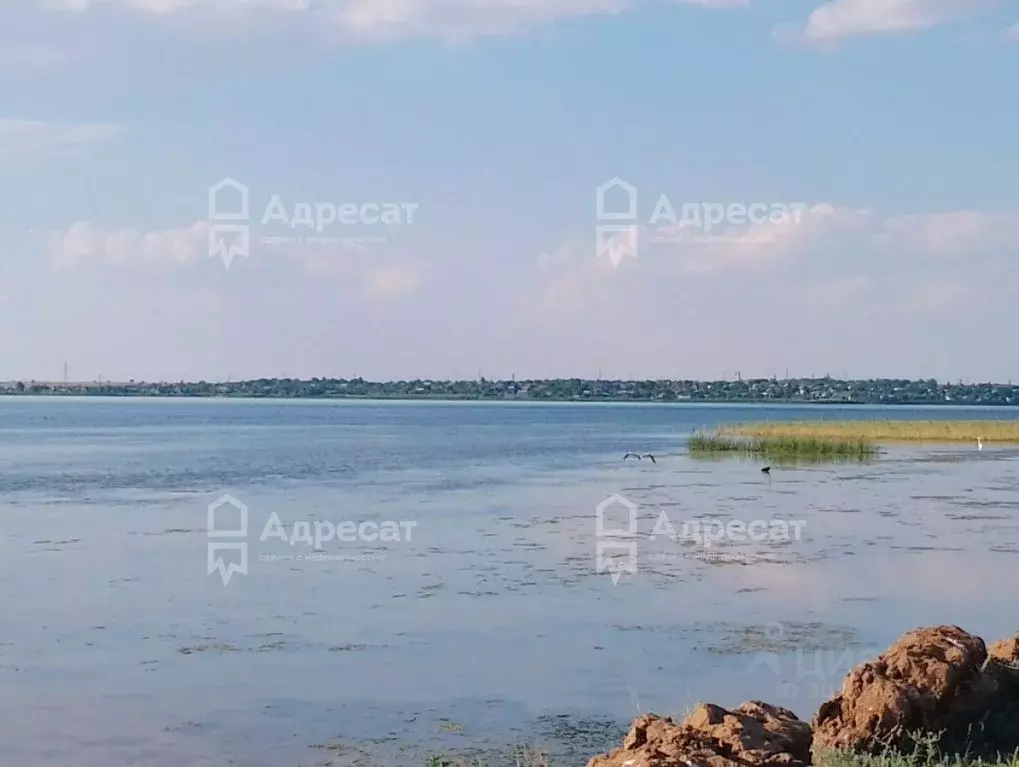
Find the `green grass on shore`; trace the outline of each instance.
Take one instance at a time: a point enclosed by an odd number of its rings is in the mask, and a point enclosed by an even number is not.
[[[997,759],[969,758],[951,755],[944,755],[919,749],[915,754],[899,754],[891,753],[879,755],[858,754],[846,751],[833,751],[816,756],[813,767],[1019,767],[1019,754]],[[496,765],[484,762],[434,756],[426,762],[425,767],[512,767],[556,767],[542,754],[529,756],[519,757],[513,762]]]
[[[716,433],[721,436],[749,438],[765,438],[851,440],[875,443],[968,443],[976,446],[978,439],[984,443],[1019,443],[1019,420],[989,420],[983,421],[961,420],[893,420],[853,421],[806,420],[790,422],[756,422],[721,427]]]
[[[703,457],[734,455],[744,457],[756,457],[778,461],[791,461],[864,460],[875,457],[879,449],[872,443],[864,440],[835,437],[809,437],[787,436],[732,437],[717,433],[703,433],[697,432],[688,440],[688,448],[692,456]]]
[[[875,754],[864,754],[841,750],[834,750],[814,755],[814,767],[1019,767],[1019,751],[997,755],[993,757],[972,755],[971,749],[965,747],[962,753],[955,751],[945,751],[938,746],[938,735],[917,733],[914,737],[914,746],[911,753],[891,749]]]
[[[1019,767],[1019,756],[994,760],[988,760],[980,758],[970,759],[959,756],[943,756],[933,755],[929,756],[893,755],[892,754],[875,756],[840,752],[832,752],[815,760],[814,767]]]

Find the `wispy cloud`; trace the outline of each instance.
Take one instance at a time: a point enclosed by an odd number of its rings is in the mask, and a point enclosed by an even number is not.
[[[0,74],[22,76],[66,66],[73,46],[81,47],[82,28],[102,35],[105,43],[90,54],[92,58],[108,56],[133,40],[140,29],[175,36],[189,29],[197,39],[208,37],[210,29],[229,29],[229,38],[292,39],[293,34],[310,43],[336,45],[430,37],[456,44],[480,36],[516,34],[563,19],[621,14],[654,4],[657,0],[8,0],[0,10],[0,23],[12,30],[11,42],[0,41]],[[805,23],[780,26],[772,30],[775,39],[824,47],[854,37],[899,33],[930,28],[979,12],[994,0],[829,0],[815,9]],[[750,6],[753,0],[671,0],[672,4],[712,10],[738,9]],[[1019,25],[1005,32],[1006,38],[1019,40]],[[24,43],[25,34],[45,43]],[[50,33],[61,37],[63,45],[55,45]],[[214,38],[222,46],[223,35]]]
[[[791,37],[812,44],[831,43],[853,37],[899,33],[927,29],[973,14],[987,6],[985,0],[832,0],[812,11],[804,27],[793,30],[777,30],[779,36]]]
[[[936,214],[898,216],[886,220],[877,235],[877,242],[886,248],[902,252],[914,252],[922,255],[963,259],[1009,251],[1014,252],[1019,248],[1019,214],[994,214],[975,211],[958,211]]]
[[[109,141],[124,132],[122,126],[110,123],[56,123],[23,119],[0,118],[0,157],[70,150],[87,145]]]
[[[682,228],[673,230],[672,234],[689,235],[668,250],[674,261],[685,271],[702,273],[738,269],[765,269],[776,266],[812,248],[823,238],[862,230],[873,223],[873,213],[868,211],[822,203],[807,208],[799,216],[777,220],[768,219],[745,226],[730,226],[709,237],[697,238]]]
[[[104,229],[87,222],[76,222],[64,231],[46,233],[44,239],[50,262],[58,268],[71,268],[94,265],[128,265],[183,264],[191,263],[201,256],[208,256],[207,230],[209,226],[203,221],[189,227],[156,231],[141,231],[134,229]]]
[[[685,227],[654,228],[641,226],[639,257],[624,259],[615,269],[606,257],[595,258],[595,244],[571,238],[562,246],[538,258],[536,272],[541,278],[521,303],[526,312],[578,317],[607,301],[607,292],[627,283],[688,284],[689,280],[750,279],[760,286],[785,284],[802,272],[828,274],[810,286],[808,292],[828,302],[858,301],[866,293],[888,293],[890,284],[917,287],[910,275],[918,269],[937,284],[915,301],[897,293],[893,296],[897,306],[923,306],[926,311],[960,294],[946,275],[984,263],[1001,263],[1019,248],[1019,214],[967,211],[889,216],[872,210],[822,203],[807,208],[797,219],[727,227],[704,237],[700,229]]]
[[[365,296],[369,298],[383,300],[404,298],[416,292],[420,282],[420,276],[417,269],[411,264],[402,263],[381,265],[368,271],[366,275],[363,290]]]
[[[1013,26],[1006,29],[1004,33],[1004,36],[1006,40],[1014,42],[1019,42],[1019,22]]]
[[[213,15],[250,18],[286,17],[307,25],[308,29],[329,30],[337,39],[386,39],[415,36],[433,36],[452,39],[468,38],[477,35],[506,34],[563,18],[621,13],[648,0],[31,0],[31,6],[53,12],[60,11],[81,16],[108,11],[118,11],[154,17]],[[676,3],[711,8],[728,8],[748,5],[750,0],[672,0]],[[24,4],[28,0],[15,0]]]
[[[157,230],[102,227],[87,221],[79,221],[62,230],[46,232],[40,238],[49,265],[56,270],[65,271],[108,267],[121,271],[129,269],[153,271],[168,268],[201,268],[207,264],[216,271],[224,268],[218,257],[209,255],[209,221],[199,221],[187,226]],[[406,298],[417,293],[424,279],[424,273],[419,264],[407,259],[393,260],[367,248],[339,246],[290,244],[279,247],[266,247],[251,257],[259,262],[259,268],[281,266],[298,279],[308,278],[321,285],[327,280],[358,287],[362,297],[374,301],[388,301]],[[242,261],[232,268],[244,270]]]

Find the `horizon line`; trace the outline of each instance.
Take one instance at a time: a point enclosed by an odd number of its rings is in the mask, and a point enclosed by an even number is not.
[[[118,381],[98,379],[74,381],[22,378],[0,380],[0,386],[17,385],[44,385],[53,387],[124,386],[204,385],[233,386],[267,381],[304,383],[329,382],[376,384],[417,383],[478,383],[482,380],[491,384],[543,383],[577,381],[599,383],[720,383],[733,384],[759,382],[802,381],[827,381],[847,383],[872,382],[893,382],[926,383],[932,381],[938,385],[961,386],[993,386],[1010,387],[1014,386],[1011,379],[1006,382],[957,380],[922,377],[911,378],[897,377],[843,378],[826,375],[801,377],[747,377],[714,379],[698,378],[589,378],[578,376],[565,377],[511,378],[407,378],[371,380],[357,376],[349,378],[327,377],[295,378],[280,376],[219,380],[175,380],[163,379],[159,380],[131,379]]]

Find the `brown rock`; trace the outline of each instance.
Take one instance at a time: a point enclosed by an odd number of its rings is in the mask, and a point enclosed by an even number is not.
[[[814,718],[813,753],[834,748],[845,748],[860,751],[877,751],[886,746],[908,750],[913,745],[909,737],[915,733],[957,732],[979,719],[993,697],[996,685],[981,673],[987,654],[983,640],[955,626],[916,629],[906,634],[875,660],[856,666],[847,677],[839,693],[821,706]]]
[[[1001,640],[995,643],[988,648],[988,655],[998,661],[1007,664],[1014,664],[1019,663],[1019,633],[1013,637]]]
[[[979,720],[979,730],[990,747],[984,749],[1005,753],[1015,752],[1019,747],[1019,635],[1000,641],[990,647],[988,661],[984,669],[984,685],[988,699],[984,714]]]
[[[622,747],[589,760],[588,767],[802,767],[808,765],[811,736],[809,725],[799,720],[791,711],[759,701],[749,701],[731,711],[712,704],[699,705],[683,722],[676,724],[671,719],[648,715],[635,720],[624,740]]]

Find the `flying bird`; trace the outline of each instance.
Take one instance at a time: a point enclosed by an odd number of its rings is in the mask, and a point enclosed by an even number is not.
[[[648,458],[653,462],[651,463],[656,463],[655,457],[651,453],[643,454],[639,454],[631,452],[627,452],[623,457],[624,460],[633,457],[639,461],[643,458]]]

